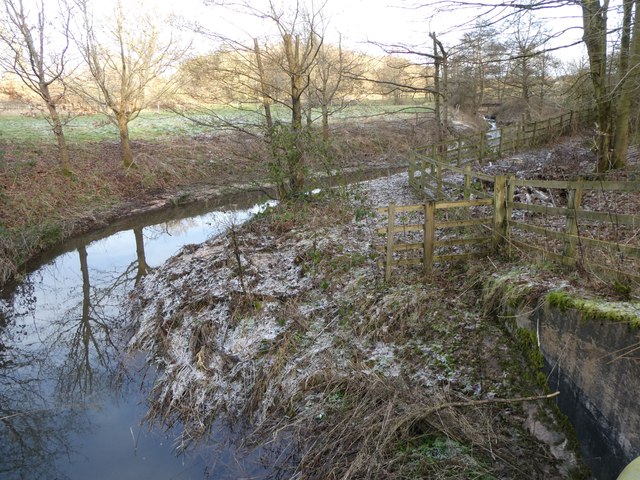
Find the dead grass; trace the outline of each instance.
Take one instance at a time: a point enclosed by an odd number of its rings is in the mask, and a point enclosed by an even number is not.
[[[102,225],[160,197],[180,197],[180,191],[200,184],[219,191],[243,185],[247,188],[264,186],[268,177],[263,160],[267,155],[264,144],[254,137],[237,133],[219,133],[214,135],[201,135],[155,142],[133,142],[136,168],[123,170],[119,157],[119,145],[115,142],[81,143],[70,146],[74,177],[61,176],[57,166],[55,146],[47,143],[33,144],[0,143],[0,230],[3,245],[0,263],[0,284],[7,280],[23,262],[44,249],[71,236]],[[309,171],[332,174],[347,169],[365,169],[406,163],[404,154],[410,147],[427,140],[428,125],[422,124],[407,128],[406,122],[373,120],[357,124],[342,122],[335,127],[331,144],[328,148],[320,144],[312,148],[306,160]]]
[[[465,273],[451,268],[428,287],[421,283],[421,274],[408,274],[386,286],[371,249],[372,217],[355,215],[363,202],[352,194],[325,194],[270,210],[237,232],[246,265],[246,282],[251,308],[236,309],[239,288],[228,266],[233,263],[233,250],[228,239],[221,238],[178,257],[146,279],[135,300],[145,307],[137,311],[141,322],[131,347],[150,352],[164,370],[152,393],[149,420],[169,426],[180,420],[185,426],[181,446],[198,440],[222,421],[231,425],[239,445],[264,452],[264,462],[273,470],[272,478],[344,479],[415,478],[565,478],[566,466],[550,454],[550,446],[535,439],[525,426],[527,415],[521,404],[522,397],[536,397],[543,392],[521,372],[528,367],[517,348],[496,324],[481,317],[477,310],[475,286],[465,284]],[[287,294],[272,294],[257,285],[271,270],[290,271]],[[543,400],[532,400],[539,411],[553,417]],[[263,254],[273,259],[269,264],[262,263]],[[178,274],[182,268],[189,272],[185,279]],[[165,297],[171,306],[156,300]]]

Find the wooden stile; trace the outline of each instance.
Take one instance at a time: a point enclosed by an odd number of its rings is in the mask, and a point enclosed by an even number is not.
[[[481,245],[491,240],[490,235],[436,240],[436,231],[443,229],[483,225],[490,225],[493,217],[475,218],[463,220],[457,220],[441,221],[436,218],[436,210],[457,209],[491,205],[493,201],[489,199],[479,199],[453,202],[429,201],[422,205],[413,205],[397,206],[391,203],[388,207],[376,209],[378,213],[387,215],[387,226],[378,228],[377,233],[387,236],[385,249],[385,257],[385,281],[390,282],[393,266],[422,264],[425,281],[431,276],[434,261],[448,261],[468,258],[473,254],[469,252],[450,254],[435,254],[435,247],[447,247],[469,245]],[[408,224],[398,225],[395,221],[395,213],[416,213],[422,212],[425,220],[419,224]],[[408,233],[422,231],[423,237],[421,242],[396,243],[396,234]],[[420,258],[404,258],[396,259],[394,255],[397,252],[406,252],[420,250],[422,254]]]

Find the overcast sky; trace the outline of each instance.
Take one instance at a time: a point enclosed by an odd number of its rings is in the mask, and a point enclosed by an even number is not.
[[[461,35],[461,30],[450,31],[455,25],[465,22],[471,24],[480,12],[477,8],[438,13],[437,0],[297,0],[302,4],[314,4],[316,9],[326,1],[323,12],[328,24],[326,37],[329,42],[336,42],[340,33],[344,46],[374,54],[382,55],[383,51],[370,42],[386,44],[398,43],[410,45],[423,45],[423,50],[429,49],[429,32],[437,32],[447,49],[455,46]],[[268,23],[249,16],[234,13],[231,9],[213,5],[214,0],[121,0],[124,6],[138,12],[145,10],[163,16],[176,15],[182,17],[183,22],[199,22],[209,30],[246,40],[264,35]],[[555,31],[559,31],[569,26],[580,24],[580,8],[575,6],[558,9],[546,9],[544,22],[547,27]],[[113,10],[117,0],[93,0],[96,7],[96,17],[108,17]],[[194,38],[194,52],[204,53],[212,49],[212,42],[199,38]],[[573,42],[580,39],[582,32],[577,28],[556,41],[555,45]],[[273,0],[276,5],[282,5],[285,9],[293,10],[296,0]],[[268,0],[249,0],[252,7],[265,10]],[[581,56],[581,49],[574,49],[566,53],[558,52],[559,56]],[[44,0],[48,9],[53,10],[58,0]],[[215,0],[215,3],[240,3],[244,0]],[[411,2],[421,4],[422,8],[411,8]],[[38,0],[23,0],[28,4]]]
[[[323,11],[328,21],[328,36],[330,41],[336,39],[339,32],[347,46],[373,53],[383,53],[367,42],[392,43],[401,43],[415,45],[428,43],[428,32],[435,32],[442,36],[446,46],[454,46],[460,35],[460,30],[453,32],[449,31],[456,25],[474,18],[481,12],[476,8],[438,13],[435,0],[425,0],[420,4],[434,3],[420,8],[411,8],[411,0],[325,0],[326,4]],[[143,3],[152,5],[154,10],[179,15],[188,21],[199,21],[208,28],[226,34],[234,31],[236,35],[250,37],[263,35],[265,25],[255,19],[233,13],[230,9],[205,4],[205,0],[149,0]],[[545,10],[544,24],[557,32],[569,26],[580,24],[580,9],[576,6],[568,8]],[[557,45],[581,39],[581,31],[576,29],[556,42]],[[296,0],[273,0],[276,4],[293,9]],[[251,5],[261,9],[267,0],[251,0]],[[109,9],[108,5],[117,0],[100,0],[101,9]],[[322,4],[322,0],[313,0],[315,8]],[[130,5],[139,0],[125,0],[124,3]],[[310,3],[312,0],[298,0],[302,3]],[[199,45],[199,49],[204,49],[207,45]]]

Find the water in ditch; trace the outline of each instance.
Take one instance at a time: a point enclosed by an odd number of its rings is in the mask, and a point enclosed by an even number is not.
[[[168,427],[143,421],[147,412],[146,399],[156,373],[143,357],[126,354],[127,299],[134,286],[152,269],[159,266],[186,244],[197,244],[225,230],[230,211],[237,223],[247,220],[265,205],[266,198],[261,194],[226,195],[212,202],[173,208],[119,221],[101,230],[70,240],[47,252],[30,264],[21,279],[0,291],[0,479],[198,479],[209,478],[222,479],[255,478],[269,473],[269,467],[262,464],[264,451],[239,452],[230,444],[231,432],[216,427],[216,434],[200,444],[184,450],[173,441],[179,436],[181,425]],[[407,167],[351,173],[321,184],[351,183],[387,175]]]
[[[265,472],[256,454],[236,461],[237,453],[231,446],[214,448],[215,439],[179,454],[180,446],[174,443],[180,427],[149,426],[142,421],[147,411],[145,400],[154,376],[153,368],[148,366],[143,358],[127,355],[124,350],[126,338],[119,338],[127,324],[126,305],[129,293],[148,271],[160,265],[185,244],[200,243],[224,229],[228,216],[219,207],[196,205],[189,208],[174,209],[115,224],[105,230],[68,242],[40,259],[20,282],[6,288],[0,298],[0,479],[134,479],[147,478],[168,479],[243,478]],[[250,196],[226,199],[225,209],[233,209],[237,221],[242,222],[257,212],[265,200]]]

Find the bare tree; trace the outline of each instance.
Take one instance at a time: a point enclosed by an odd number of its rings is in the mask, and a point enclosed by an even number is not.
[[[581,11],[583,35],[582,39],[586,47],[589,60],[589,74],[592,82],[597,124],[597,136],[596,140],[598,159],[596,170],[600,172],[624,167],[627,162],[632,102],[634,95],[638,90],[640,75],[640,0],[622,0],[622,20],[620,25],[610,25],[611,10],[618,8],[618,4],[614,4],[608,0],[577,0],[570,2],[559,0],[534,0],[525,2],[509,0],[495,2],[491,1],[443,0],[440,4],[438,11],[460,8],[473,8],[476,15],[489,20],[493,24],[516,15],[528,15],[544,10],[551,10],[556,7],[573,5]],[[619,49],[610,48],[616,35],[620,35]],[[542,43],[535,54],[541,54],[550,51]],[[557,37],[563,31],[557,31],[548,36],[548,40]]]
[[[321,110],[322,136],[326,143],[329,139],[329,118],[332,114],[345,108],[352,103],[357,83],[352,78],[361,76],[363,72],[363,65],[359,56],[343,49],[341,41],[336,45],[323,44],[318,54],[316,68],[310,78],[311,84],[309,94],[311,104],[319,106]]]
[[[284,149],[283,154],[276,158],[280,165],[274,165],[288,177],[288,187],[281,182],[281,191],[287,195],[296,196],[303,192],[305,179],[304,158],[307,145],[306,138],[309,132],[303,128],[302,116],[303,108],[303,96],[310,83],[310,75],[316,64],[316,60],[324,39],[324,34],[319,28],[321,17],[321,10],[306,10],[298,1],[291,16],[287,19],[283,11],[278,9],[273,0],[269,0],[269,12],[255,13],[271,21],[279,33],[281,47],[284,54],[281,58],[271,57],[285,74],[289,81],[289,106],[291,113],[291,121],[287,132],[273,130],[271,141],[278,141],[277,134],[284,133],[285,142],[278,146]]]
[[[444,137],[449,126],[449,117],[448,106],[449,102],[448,85],[449,66],[448,59],[448,53],[444,46],[435,33],[431,32],[429,36],[432,41],[432,49],[426,51],[422,48],[404,44],[375,44],[383,49],[388,56],[387,67],[384,71],[386,75],[378,75],[378,78],[365,78],[364,80],[374,83],[381,87],[386,94],[401,95],[409,95],[413,98],[419,95],[424,95],[425,100],[430,97],[434,99],[434,107],[428,106],[420,107],[424,110],[435,114],[436,130],[436,141],[441,141]],[[396,75],[389,75],[390,71],[395,71]]]
[[[4,0],[4,13],[0,27],[0,39],[8,48],[10,55],[0,57],[0,66],[12,72],[33,92],[44,102],[48,113],[47,117],[57,141],[60,166],[64,174],[69,175],[71,171],[70,159],[63,128],[63,122],[57,107],[67,92],[62,80],[68,63],[67,53],[69,45],[69,28],[71,12],[70,8],[63,8],[61,14],[51,19],[45,9],[45,0],[40,0],[37,4],[37,10],[32,14],[26,10],[22,0]],[[50,37],[57,33],[63,42],[59,44]],[[54,22],[60,30],[55,31]]]
[[[496,30],[482,22],[478,22],[471,31],[464,34],[460,44],[450,51],[450,104],[469,110],[472,114],[477,114],[485,99],[485,95],[491,90],[494,97],[499,97],[499,83],[495,81],[500,77],[500,69],[494,68],[501,63],[496,61],[502,56],[502,46],[497,38],[498,34]]]
[[[368,78],[368,80],[374,83],[377,87],[376,92],[385,96],[391,96],[395,105],[400,105],[406,97],[411,98],[420,89],[418,77],[421,74],[416,72],[416,64],[409,60],[400,56],[408,52],[398,49],[394,49],[389,55],[385,57],[375,74],[375,78]]]
[[[599,167],[600,171],[610,168],[617,168],[624,167],[627,162],[628,147],[630,142],[630,126],[632,107],[632,101],[639,91],[640,69],[640,0],[623,0],[623,20],[619,62],[618,69],[618,78],[617,95],[616,116],[614,130],[615,134],[613,146],[612,157],[607,164],[601,160]]]
[[[185,49],[179,49],[171,38],[163,39],[158,27],[149,15],[135,15],[129,11],[125,11],[122,3],[118,1],[115,7],[111,22],[101,27],[94,23],[90,7],[89,0],[78,0],[82,15],[82,32],[76,40],[87,66],[95,88],[80,87],[84,96],[101,107],[118,128],[120,139],[122,163],[125,168],[131,167],[134,161],[129,134],[129,123],[137,117],[143,109],[155,103],[165,94],[172,84],[169,80],[165,80],[161,77],[182,58]]]
[[[448,68],[447,53],[442,43],[437,37],[436,33],[432,31],[429,35],[433,42],[434,76],[435,106],[435,111],[437,126],[437,142],[443,142],[449,122],[448,113],[448,105],[449,101],[448,90]]]
[[[317,59],[324,40],[321,18],[322,5],[316,10],[312,4],[308,9],[302,0],[285,9],[274,1],[268,0],[263,9],[247,1],[235,5],[236,13],[260,19],[269,32],[265,37],[234,38],[220,35],[197,25],[198,31],[223,45],[215,54],[190,61],[181,72],[184,81],[181,85],[187,95],[183,96],[189,111],[182,114],[201,124],[238,130],[263,139],[267,145],[269,159],[265,162],[270,180],[275,183],[280,198],[294,197],[303,192],[305,180],[305,160],[308,155],[312,132],[303,122],[303,114],[313,72],[317,65]],[[222,103],[241,112],[231,120],[208,106]],[[215,88],[202,90],[200,80],[203,76],[205,85],[211,84]],[[190,96],[201,105],[188,104]]]

